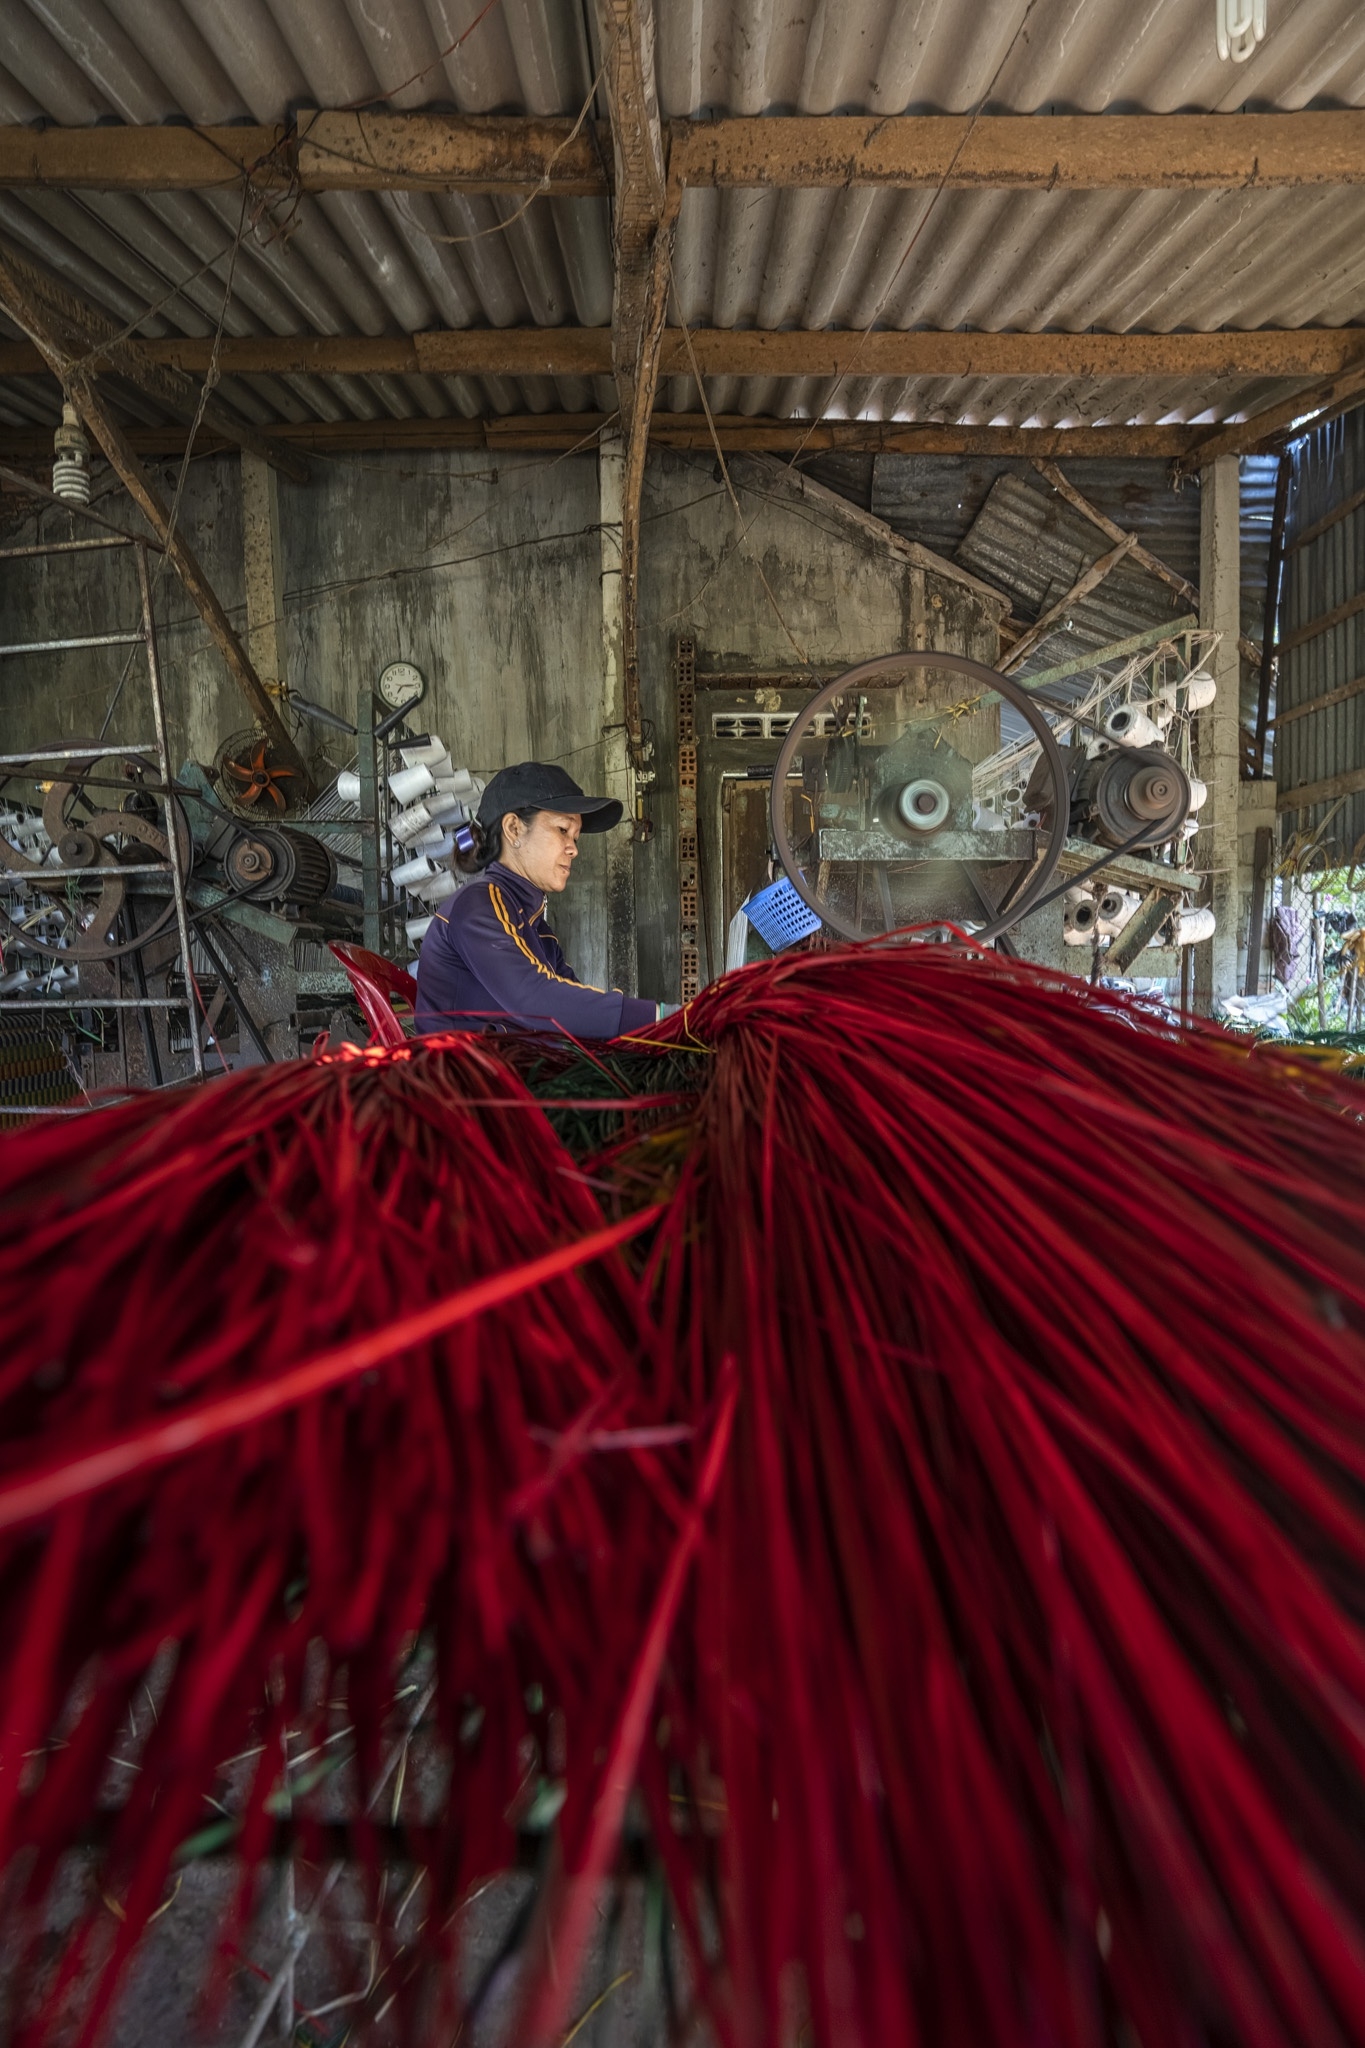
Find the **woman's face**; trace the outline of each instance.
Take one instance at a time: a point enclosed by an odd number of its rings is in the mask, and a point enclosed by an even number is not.
[[[511,812],[503,817],[503,861],[546,893],[559,893],[566,887],[577,852],[582,820],[580,815],[544,811],[535,813],[528,823]]]

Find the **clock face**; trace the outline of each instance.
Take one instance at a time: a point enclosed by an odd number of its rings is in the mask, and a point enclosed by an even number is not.
[[[394,709],[414,704],[424,696],[426,686],[424,677],[414,664],[404,659],[390,662],[383,670],[378,678],[378,691],[384,702]]]

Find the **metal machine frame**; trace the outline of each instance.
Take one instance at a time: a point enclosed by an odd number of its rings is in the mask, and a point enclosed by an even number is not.
[[[204,1078],[203,1046],[193,1010],[194,977],[185,881],[174,843],[173,786],[148,563],[149,552],[162,552],[153,541],[121,534],[81,540],[57,541],[0,549],[0,562],[130,547],[135,550],[142,618],[140,628],[95,635],[78,635],[0,645],[0,657],[143,643],[155,742],[109,746],[108,753],[155,753],[172,832],[172,856],[169,865],[180,959],[190,1011],[190,1046],[195,1079]],[[23,998],[0,997],[0,1014],[73,1010],[84,1008],[149,1011],[182,1007],[177,998],[149,996],[144,989],[136,996]],[[69,748],[0,755],[0,770],[86,758],[86,749],[78,741]],[[96,868],[45,868],[44,879],[80,881],[108,877],[108,869]],[[118,868],[120,876],[166,873],[164,863],[132,863]],[[7,878],[0,870],[0,885]]]

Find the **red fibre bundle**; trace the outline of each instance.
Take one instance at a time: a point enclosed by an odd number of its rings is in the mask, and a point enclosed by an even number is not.
[[[66,1851],[101,1817],[108,1832],[100,1884],[125,1916],[117,1920],[95,1900],[34,2023],[36,2033],[87,2000],[94,2024],[183,1844],[230,1803],[248,1869],[269,1847],[285,1728],[336,1739],[324,1705],[339,1688],[355,1732],[357,1809],[376,1780],[399,1665],[420,1628],[435,1632],[430,1672],[452,1780],[442,1834],[422,1852],[437,1877],[427,1921],[439,1929],[470,1880],[514,1859],[513,1810],[554,1715],[563,1716],[573,1794],[605,1742],[686,1493],[690,1444],[588,1458],[584,1434],[645,1421],[640,1366],[648,1319],[621,1253],[593,1196],[522,1085],[473,1041],[462,1045],[273,1068],[21,1137],[0,1148],[0,1288],[5,1334],[0,1401],[0,1866],[10,1874],[3,1951],[14,1965]],[[411,1318],[481,1279],[538,1261],[565,1269],[541,1286],[415,1343]],[[111,1812],[108,1759],[150,1676],[156,1720]],[[113,1446],[123,1475],[33,1524],[7,1525],[93,1470]],[[341,1343],[342,1378],[300,1404],[289,1372]],[[260,1761],[228,1792],[219,1766],[254,1746]],[[200,1447],[170,1458],[156,1430],[195,1428]],[[353,1370],[368,1332],[375,1368]],[[307,1801],[293,1823],[309,1841]]]
[[[1365,2042],[1365,1513],[1365,1150],[1350,1089],[1303,1094],[1216,1031],[1168,1032],[1122,1001],[962,948],[806,957],[719,983],[689,1009],[688,1029],[716,1055],[698,1142],[656,1255],[674,1330],[680,1400],[702,1403],[725,1356],[740,1362],[742,1400],[646,1787],[681,1899],[690,1897],[683,1848],[665,1822],[682,1781],[694,1797],[688,1859],[704,1869],[723,1948],[710,1993],[725,2039],[748,2048],[793,2039],[951,2048],[1232,2043],[1281,2048]]]
[[[559,1976],[526,1985],[517,2048],[558,2041],[597,1894],[638,1781],[718,2037],[730,2048],[1342,2048],[1365,2044],[1365,1151],[1355,1087],[1287,1073],[1213,1029],[1169,1029],[1126,1000],[965,947],[866,947],[752,968],[713,987],[649,1042],[701,1049],[707,1082],[692,1121],[575,1166],[515,1076],[516,1044],[462,1041],[248,1075],[0,1146],[0,1293],[8,1345],[0,1377],[0,1847],[17,1931],[98,1807],[112,1732],[163,1642],[177,1646],[129,1803],[111,1815],[105,1880],[127,1903],[126,1951],[227,1757],[263,1745],[239,1812],[244,1865],[264,1854],[283,1726],[324,1725],[308,1645],[343,1685],[365,1783],[374,1784],[396,1666],[423,1628],[451,1784],[410,1842],[433,1873],[429,1946],[464,1885],[510,1860],[512,1804],[536,1769],[564,1778],[560,1868],[543,1905]],[[108,1918],[87,1924],[44,2013],[89,1980]],[[404,2047],[449,2041],[454,2028],[412,2023]],[[612,1185],[653,1206],[619,1221]]]

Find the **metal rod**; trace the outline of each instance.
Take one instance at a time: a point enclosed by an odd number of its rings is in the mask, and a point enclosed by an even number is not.
[[[41,543],[25,546],[0,549],[0,560],[13,560],[62,553],[70,553],[127,546],[135,544],[131,536],[119,538],[95,538],[57,543]]]
[[[81,878],[103,882],[129,876],[152,875],[166,875],[168,871],[167,863],[118,865],[88,868],[43,867],[27,874],[0,868],[0,884],[7,883],[11,886],[38,884],[48,880]]]
[[[1267,564],[1262,641],[1254,747],[1255,771],[1258,778],[1264,778],[1269,720],[1269,699],[1275,667],[1275,643],[1284,561],[1284,535],[1292,462],[1287,451],[1279,457]]]
[[[221,986],[229,991],[239,1020],[265,1064],[274,1064],[275,1059],[240,993],[240,979],[232,974],[225,960],[209,934],[207,921],[201,921],[198,930],[199,941],[217,971]]]
[[[74,745],[59,749],[41,749],[24,753],[0,754],[0,766],[99,759],[113,756],[154,751],[156,742],[140,742],[123,745],[94,743],[95,751],[90,751],[91,743],[86,743],[83,749]],[[144,636],[140,633],[131,637],[138,640]]]
[[[124,632],[110,634],[77,636],[56,639],[0,645],[0,657],[12,655],[49,651],[63,651],[102,646],[127,645],[139,641],[144,637],[142,631]]]
[[[145,649],[159,764],[163,783],[170,785],[171,771],[154,620],[152,586],[145,547],[139,543],[137,555],[138,577],[143,609]],[[175,811],[169,798],[166,807],[167,834],[172,853],[171,875],[178,936],[188,996],[195,986],[185,887],[179,861]],[[204,1079],[203,1050],[191,1010],[191,1052],[196,1079]]]
[[[1266,899],[1273,862],[1273,828],[1261,826],[1256,829],[1254,843],[1253,879],[1250,903],[1244,991],[1247,996],[1259,995],[1262,947],[1266,916]]]
[[[362,933],[364,946],[375,953],[381,951],[381,872],[382,856],[374,698],[368,685],[362,685],[358,695],[357,718],[358,731],[357,768],[360,782],[359,825],[362,835]]]
[[[165,1084],[153,1018],[148,1012],[151,1006],[147,1005],[140,1020],[148,1073],[153,1085],[158,1088]],[[140,997],[147,998],[147,978],[141,947],[135,947],[131,955],[131,964]],[[121,914],[121,923],[131,940],[138,936],[133,897],[129,896],[125,901]],[[167,1024],[167,1043],[169,1056],[170,1035]]]
[[[186,1007],[187,998],[154,997],[102,997],[86,994],[78,994],[67,998],[26,999],[15,1001],[6,996],[0,996],[0,1014],[22,1009],[104,1010],[109,1009],[176,1009]]]

